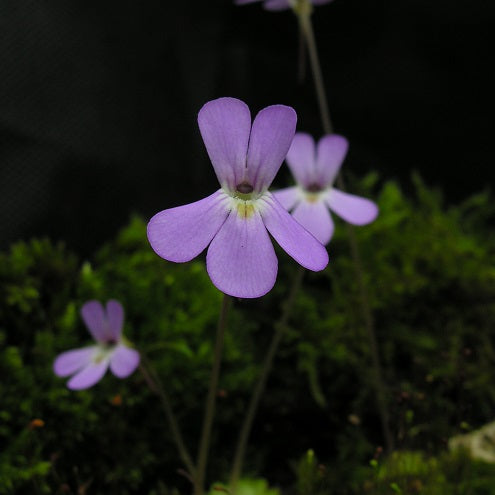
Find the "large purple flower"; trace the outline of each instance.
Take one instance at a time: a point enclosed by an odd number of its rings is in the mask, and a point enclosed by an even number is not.
[[[329,3],[333,0],[235,0],[235,5],[242,5],[262,1],[263,3],[263,7],[267,10],[277,11],[284,10],[291,8],[297,8],[300,3],[307,2],[314,5],[320,5]]]
[[[134,372],[140,361],[139,353],[127,345],[122,336],[124,313],[122,305],[117,300],[109,300],[106,305],[106,311],[99,301],[90,301],[84,304],[81,310],[81,315],[89,331],[95,340],[96,345],[64,352],[55,359],[53,367],[55,374],[61,377],[73,375],[67,384],[68,388],[75,390],[85,389],[94,385],[103,377],[109,367],[113,374],[120,378],[125,378]]]
[[[328,256],[324,247],[289,215],[268,190],[287,153],[294,135],[297,117],[294,109],[280,104],[261,109],[252,123],[249,109],[244,102],[233,98],[220,98],[205,104],[199,112],[198,121],[201,134],[221,187],[213,194],[197,202],[159,212],[148,223],[148,239],[155,252],[164,259],[175,262],[186,262],[197,256],[209,245],[206,261],[208,274],[215,286],[226,294],[242,298],[261,297],[273,287],[277,273],[277,259],[268,232],[274,237],[282,248],[301,265],[313,271],[320,271],[328,264]]]
[[[280,190],[273,193],[276,198],[287,210],[291,211],[295,219],[325,245],[329,242],[333,234],[334,225],[328,208],[346,221],[355,225],[364,225],[371,222],[376,218],[378,211],[376,204],[367,199],[343,192],[333,187],[333,183],[337,175],[348,150],[348,142],[344,137],[337,135],[327,135],[321,138],[317,145],[309,134],[303,133],[296,133],[286,159],[290,169],[297,182],[296,186]]]

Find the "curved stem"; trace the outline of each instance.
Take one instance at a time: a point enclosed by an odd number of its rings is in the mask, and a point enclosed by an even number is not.
[[[324,130],[325,134],[330,134],[333,132],[333,128],[329,113],[329,109],[320,63],[312,25],[310,13],[298,15],[300,30],[305,38],[310,60],[311,70],[312,70],[318,104]]]
[[[377,402],[386,449],[389,452],[393,450],[393,438],[389,424],[389,416],[386,397],[386,387],[382,375],[382,371],[372,313],[364,277],[359,248],[353,227],[348,224],[348,236],[358,284],[364,323],[366,328],[371,354],[373,370],[373,384],[376,392]],[[298,17],[301,31],[305,34],[308,49],[322,123],[325,134],[331,134],[333,129],[328,110],[328,103],[315,40],[310,14],[300,14]],[[343,177],[340,173],[337,178],[337,184],[339,188],[345,191],[345,187]]]
[[[197,474],[194,480],[194,495],[203,495],[204,491],[204,484],[206,468],[210,444],[210,440],[213,420],[215,411],[215,405],[221,361],[226,323],[228,310],[231,298],[228,295],[224,294],[218,323],[215,343],[213,364],[205,407],[205,412],[198,454],[197,465]]]
[[[139,365],[139,369],[150,390],[158,396],[166,417],[181,459],[188,471],[189,477],[195,478],[196,470],[184,442],[176,419],[172,409],[170,401],[158,377],[150,367],[146,359],[142,354],[142,360]],[[146,360],[147,364],[142,363]]]
[[[264,391],[267,379],[272,368],[273,360],[287,326],[295,300],[297,294],[301,285],[305,270],[302,266],[299,266],[293,281],[292,287],[288,297],[285,302],[282,314],[279,321],[275,325],[275,331],[267,353],[264,359],[259,377],[251,398],[240,432],[236,448],[230,479],[230,484],[231,493],[235,495],[237,483],[241,474],[247,445],[252,426],[259,404],[261,398]]]

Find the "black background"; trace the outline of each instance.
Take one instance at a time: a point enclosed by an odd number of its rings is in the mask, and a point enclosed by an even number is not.
[[[0,248],[5,248],[13,241],[39,234],[65,240],[76,251],[87,256],[126,223],[132,211],[148,217],[162,209],[200,199],[218,188],[197,128],[196,113],[206,101],[222,96],[236,96],[247,102],[254,114],[266,105],[281,103],[293,105],[299,116],[298,129],[321,135],[321,128],[309,69],[304,84],[297,83],[298,50],[297,21],[290,11],[279,13],[265,12],[259,4],[237,7],[228,0],[133,0],[0,0]],[[493,51],[489,37],[494,26],[494,2],[477,0],[336,0],[331,4],[316,8],[313,18],[335,131],[349,137],[351,147],[345,167],[359,176],[373,169],[383,180],[394,178],[409,188],[411,170],[419,171],[428,184],[443,188],[447,202],[456,202],[490,185],[495,177],[492,147],[494,70]],[[289,177],[284,171],[274,185],[284,185]]]

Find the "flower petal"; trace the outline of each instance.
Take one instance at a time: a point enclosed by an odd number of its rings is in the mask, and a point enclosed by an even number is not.
[[[348,140],[342,136],[333,134],[322,137],[318,142],[316,156],[316,174],[318,183],[323,187],[333,184],[336,177],[348,151]]]
[[[295,206],[299,199],[299,195],[298,186],[293,186],[295,187],[291,187],[275,191],[272,191],[272,194],[276,199],[285,209],[289,211]]]
[[[79,390],[89,388],[102,379],[108,367],[109,359],[107,358],[97,362],[91,362],[85,367],[71,378],[67,384],[68,389]]]
[[[272,197],[271,193],[267,193],[264,197],[265,205],[261,214],[266,227],[270,233],[284,250],[295,260],[307,269],[314,271],[318,271],[324,269],[328,263],[328,254],[324,246],[312,235],[305,229]]]
[[[259,213],[255,210],[249,218],[242,218],[237,211],[233,210],[209,247],[207,255],[207,270],[214,285],[223,292],[232,296],[242,298],[251,298],[260,297],[270,291],[274,284],[276,279],[278,264],[273,246]]]
[[[222,187],[226,186],[232,190],[243,180],[246,166],[246,157],[251,127],[251,116],[250,111],[246,104],[238,99],[225,97],[208,102],[200,110],[198,116],[198,123],[204,143],[218,179]]]
[[[123,345],[118,345],[112,354],[110,361],[110,368],[113,374],[119,378],[125,378],[134,372],[140,361],[140,355],[136,350]]]
[[[229,214],[226,204],[228,200],[227,196],[221,189],[213,194],[199,201],[186,205],[162,211],[153,216],[148,224],[147,231],[148,239],[154,251],[164,259],[175,262],[184,262],[189,261],[201,253],[211,241]]]
[[[290,4],[288,0],[266,0],[263,6],[266,10],[276,11],[283,10],[290,8]]]
[[[55,360],[53,364],[53,370],[56,375],[60,377],[65,377],[70,375],[83,368],[90,363],[93,355],[97,349],[96,345],[89,347],[72,350],[61,353]]]
[[[292,215],[298,222],[324,245],[328,244],[334,232],[334,224],[326,204],[322,201],[317,201],[313,202],[302,200],[296,207],[292,213]]]
[[[257,192],[267,189],[273,180],[287,154],[295,133],[297,115],[293,108],[282,105],[274,105],[265,108],[258,113],[253,122],[247,156],[248,180]]]
[[[306,133],[296,133],[286,157],[286,161],[293,175],[298,183],[303,187],[307,187],[316,182],[315,170],[315,143],[313,137]]]
[[[355,225],[364,225],[374,221],[378,213],[378,208],[375,203],[368,199],[340,191],[336,189],[332,188],[328,193],[325,200],[332,211],[333,211],[344,220]]]
[[[107,319],[102,304],[98,301],[92,300],[85,303],[82,307],[80,312],[83,320],[94,339],[99,342],[103,342],[108,339],[109,335],[107,333]]]
[[[109,300],[106,305],[106,314],[108,329],[112,339],[119,340],[121,336],[124,318],[124,310],[120,302],[116,300]]]

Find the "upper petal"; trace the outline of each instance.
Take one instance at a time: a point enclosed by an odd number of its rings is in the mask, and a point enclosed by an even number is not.
[[[242,181],[246,166],[246,158],[251,127],[251,116],[250,111],[246,104],[240,100],[234,98],[224,97],[206,103],[198,113],[198,123],[204,143],[218,179],[221,185],[233,190],[237,184]]]
[[[221,189],[213,194],[199,201],[186,205],[162,211],[153,216],[148,224],[147,231],[148,239],[154,251],[163,258],[175,262],[184,262],[189,261],[202,252],[211,241],[227,217],[228,213],[227,203],[229,198]]]
[[[296,186],[291,187],[275,191],[271,191],[273,195],[277,200],[285,209],[289,211],[295,206],[299,199],[299,188]]]
[[[258,113],[254,120],[252,127],[247,157],[247,178],[256,191],[263,191],[269,187],[286,156],[294,136],[297,119],[297,115],[293,108],[282,105],[274,105],[265,108]]]
[[[89,388],[102,379],[108,367],[109,359],[105,358],[97,362],[91,362],[85,366],[82,370],[77,373],[71,378],[67,384],[68,389],[79,390]]]
[[[123,345],[118,345],[112,354],[110,361],[110,369],[114,375],[120,378],[125,378],[134,372],[140,361],[140,355],[136,350]]]
[[[83,320],[92,336],[96,341],[103,342],[108,339],[107,322],[106,316],[102,304],[98,301],[92,300],[85,303],[82,307],[80,312]]]
[[[124,318],[124,310],[120,302],[116,300],[109,300],[106,305],[106,314],[108,329],[112,339],[119,340],[121,336]]]
[[[348,149],[348,140],[342,136],[333,134],[322,137],[318,142],[316,156],[316,174],[318,182],[322,187],[327,186],[333,183],[346,156]]]
[[[264,196],[265,206],[262,210],[262,217],[266,227],[279,244],[290,256],[307,269],[314,271],[318,271],[324,269],[328,263],[328,254],[324,246],[311,234],[298,223],[276,200],[269,192]]]
[[[355,225],[364,225],[370,223],[377,217],[378,211],[377,205],[373,202],[371,200],[354,195],[332,188],[327,194],[325,200],[331,209],[333,211],[344,220]]]
[[[311,202],[306,200],[303,200],[297,205],[292,214],[295,219],[298,222],[324,245],[328,244],[334,232],[334,224],[326,204],[322,201]]]
[[[65,377],[70,375],[83,368],[90,363],[93,355],[98,347],[95,346],[72,350],[61,353],[55,360],[53,364],[53,369],[55,374],[60,377]]]
[[[267,293],[273,286],[276,279],[278,264],[274,249],[260,215],[257,211],[253,211],[249,218],[242,218],[237,211],[233,210],[209,247],[207,255],[207,270],[214,285],[223,292],[232,296],[242,298],[251,298],[260,297]]]
[[[306,133],[299,133],[298,131],[295,135],[286,157],[286,161],[293,175],[298,183],[303,187],[307,187],[316,182],[315,169],[315,143],[313,137]]]

